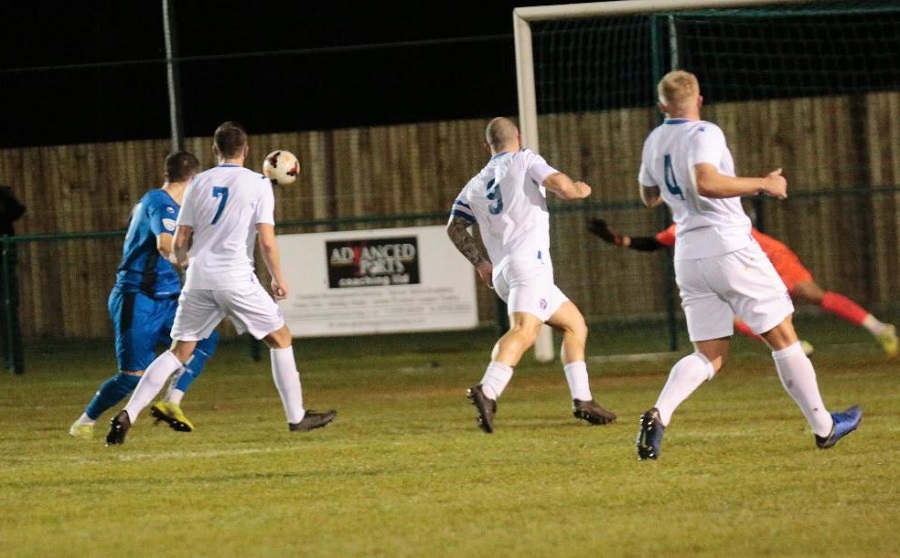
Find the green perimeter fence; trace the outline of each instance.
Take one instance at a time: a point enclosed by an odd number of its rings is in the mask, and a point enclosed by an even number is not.
[[[586,202],[565,204],[550,200],[552,253],[558,285],[575,301],[593,325],[655,332],[646,347],[648,351],[677,350],[683,331],[681,312],[673,277],[670,252],[640,253],[607,245],[587,232],[587,222],[594,217],[602,217],[619,233],[634,236],[651,236],[669,224],[666,209],[646,210],[637,201],[613,203]],[[70,234],[0,237],[2,245],[3,347],[6,366],[11,373],[24,373],[26,349],[52,350],[54,339],[108,339],[112,347],[112,328],[105,304],[115,276],[125,230]],[[759,198],[748,199],[746,204],[759,229],[781,240],[795,250],[822,287],[844,293],[874,313],[894,318],[900,311],[897,299],[900,219],[874,219],[866,207],[878,207],[881,212],[900,216],[900,186],[873,189],[847,188],[818,193],[799,193],[782,202]],[[286,221],[278,225],[279,234],[443,225],[448,217],[445,211],[423,213],[319,220]],[[507,327],[505,308],[492,291],[478,285],[479,322],[483,325],[496,324],[501,331]],[[819,308],[798,307],[799,312],[819,312]]]

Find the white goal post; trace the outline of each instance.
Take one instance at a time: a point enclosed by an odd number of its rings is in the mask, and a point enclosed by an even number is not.
[[[770,6],[791,4],[814,3],[814,0],[621,0],[609,2],[580,3],[517,8],[513,10],[513,21],[515,45],[519,119],[519,124],[523,145],[535,151],[540,152],[533,48],[532,44],[531,23],[539,21],[570,19],[610,17],[646,13],[706,9],[721,9]],[[540,330],[534,351],[537,361],[546,362],[554,360],[555,352],[552,329],[546,325]],[[670,66],[675,66],[677,62],[674,54]]]

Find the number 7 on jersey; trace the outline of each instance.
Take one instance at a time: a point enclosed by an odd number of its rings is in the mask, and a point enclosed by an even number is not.
[[[214,187],[212,191],[212,196],[220,198],[218,207],[214,216],[211,222],[213,225],[217,223],[227,202],[228,198],[228,188],[219,186],[220,187]]]

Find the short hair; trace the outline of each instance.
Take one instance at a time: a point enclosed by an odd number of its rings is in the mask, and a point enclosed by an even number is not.
[[[485,139],[489,146],[495,151],[499,151],[518,139],[519,135],[519,131],[516,125],[511,119],[503,117],[498,117],[490,121],[485,130]]]
[[[188,180],[199,171],[200,165],[199,161],[193,154],[183,151],[169,153],[165,159],[165,180],[168,182],[182,182]]]
[[[233,158],[239,156],[247,144],[248,137],[243,125],[233,121],[229,121],[220,125],[216,130],[214,136],[214,144],[221,155],[227,158]]]
[[[686,101],[699,95],[700,88],[698,80],[694,74],[683,70],[673,70],[664,75],[658,85],[658,96],[661,103],[668,106],[680,106]]]

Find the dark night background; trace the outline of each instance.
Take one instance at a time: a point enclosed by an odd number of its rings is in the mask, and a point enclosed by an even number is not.
[[[176,26],[184,136],[208,135],[219,122],[230,118],[244,122],[252,133],[326,129],[493,116],[517,112],[512,11],[515,6],[562,4],[567,2],[491,0],[477,2],[411,3],[335,1],[323,2],[190,0],[173,2]],[[161,0],[86,0],[77,2],[5,3],[0,21],[0,101],[2,108],[0,147],[22,146],[170,137]]]

